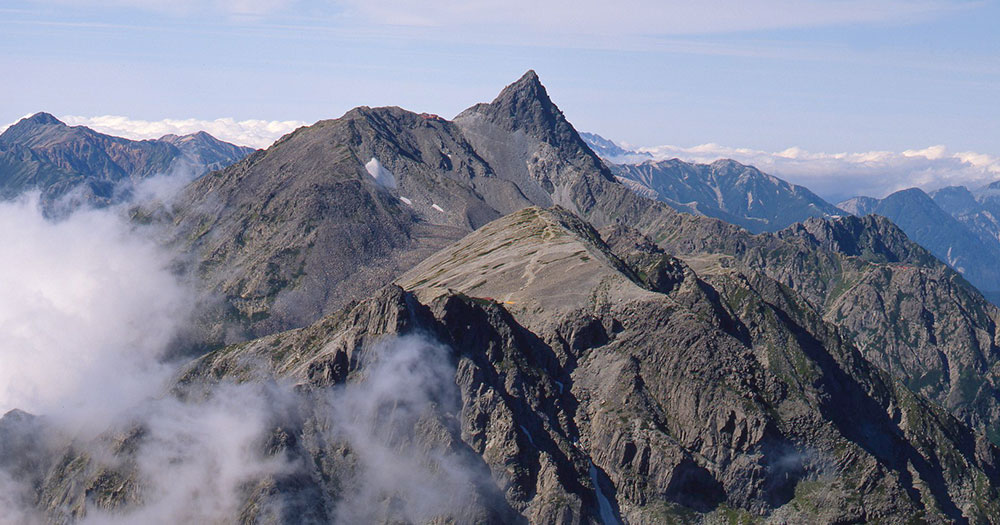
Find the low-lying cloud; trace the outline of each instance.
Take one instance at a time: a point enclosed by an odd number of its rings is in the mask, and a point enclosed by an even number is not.
[[[449,517],[472,521],[478,487],[491,483],[489,473],[461,445],[455,446],[460,402],[448,349],[422,336],[389,337],[367,351],[360,380],[322,389],[303,389],[286,380],[271,378],[265,366],[253,382],[236,383],[229,379],[213,384],[189,383],[183,392],[139,400],[119,413],[108,430],[92,440],[75,440],[72,449],[56,448],[49,462],[66,453],[92,461],[85,470],[67,469],[57,491],[69,487],[67,495],[56,494],[55,516],[68,511],[58,503],[100,471],[116,481],[115,500],[106,507],[90,499],[83,524],[152,523],[222,523],[244,518],[266,521],[284,516],[308,522],[359,523],[390,522],[426,523]],[[32,483],[9,475],[0,461],[0,503],[8,506],[0,524],[40,521],[39,510],[32,505]],[[295,480],[283,490],[274,490],[284,480]],[[98,491],[89,498],[108,498]],[[64,432],[62,428],[49,426],[49,431]]]
[[[133,119],[128,117],[111,115],[87,117],[70,115],[59,118],[69,125],[83,125],[100,132],[135,140],[154,139],[170,134],[182,135],[205,131],[219,139],[239,145],[265,149],[282,136],[306,124],[306,122],[292,120],[282,121],[257,120],[253,119],[238,121],[232,118],[221,118],[213,120],[193,119],[167,119],[152,121]]]
[[[355,476],[344,490],[336,509],[335,523],[355,523],[394,522],[427,523],[438,517],[460,515],[473,499],[477,474],[465,458],[451,449],[447,422],[438,418],[457,415],[461,405],[454,379],[454,370],[445,347],[418,336],[388,339],[376,348],[365,381],[330,392],[323,420],[326,434],[330,440],[346,443],[357,459]],[[385,500],[396,497],[392,516],[386,516]]]
[[[203,398],[183,400],[170,396],[139,404],[126,414],[133,432],[140,432],[135,450],[125,463],[135,470],[124,469],[125,476],[133,477],[136,486],[131,488],[142,495],[140,500],[110,511],[91,506],[83,523],[98,525],[137,523],[231,523],[240,512],[246,487],[261,479],[291,472],[300,467],[284,455],[266,455],[263,445],[268,433],[280,423],[288,404],[294,403],[294,394],[290,387],[267,382],[240,384],[226,382],[216,386]],[[94,449],[89,452],[113,465],[115,461],[107,450]]]
[[[763,171],[808,188],[828,200],[836,202],[860,195],[880,198],[898,190],[915,187],[931,191],[947,186],[962,185],[975,189],[1000,179],[1000,157],[974,152],[951,152],[944,145],[898,152],[876,151],[853,153],[832,153],[812,152],[793,147],[779,152],[727,147],[716,144],[705,144],[688,148],[668,145],[636,148],[637,151],[649,153],[656,159],[678,158],[690,162],[709,163],[722,158],[728,158],[755,166]]]
[[[100,420],[138,398],[152,394],[168,370],[160,360],[189,318],[193,301],[186,284],[169,269],[170,256],[143,231],[130,224],[120,210],[79,208],[56,220],[45,217],[37,193],[0,204],[0,278],[0,394],[0,414],[14,408],[69,417],[86,413],[88,423]]]

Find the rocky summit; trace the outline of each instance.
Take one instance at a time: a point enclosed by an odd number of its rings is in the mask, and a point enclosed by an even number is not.
[[[191,182],[174,201],[133,209],[134,220],[163,226],[178,269],[191,272],[205,300],[195,319],[197,340],[162,391],[93,433],[71,434],[54,421],[15,410],[0,419],[0,473],[26,480],[12,496],[33,520],[55,523],[179,521],[259,523],[1000,523],[1000,312],[971,283],[881,215],[839,217],[805,192],[730,162],[703,168],[719,183],[775,184],[821,210],[782,228],[747,229],[714,217],[686,213],[634,191],[589,147],[531,70],[488,103],[474,105],[451,120],[392,107],[356,109],[289,134],[267,149]]]

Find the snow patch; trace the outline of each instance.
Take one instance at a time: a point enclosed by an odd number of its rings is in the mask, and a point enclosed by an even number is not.
[[[432,208],[440,212],[445,213],[445,210],[436,204],[432,204]]]
[[[379,185],[390,189],[394,189],[397,187],[396,180],[393,174],[380,163],[374,156],[369,162],[365,164],[365,168],[370,175],[374,178],[375,182]]]
[[[559,389],[559,393],[563,395],[565,387],[563,383],[559,381],[555,380],[552,381],[557,385]]]
[[[405,197],[400,197],[400,200],[406,204],[410,206],[414,205],[413,204],[411,200]]]
[[[723,196],[719,187],[716,185],[711,188],[715,191],[716,199],[717,203],[720,208],[725,209]]]

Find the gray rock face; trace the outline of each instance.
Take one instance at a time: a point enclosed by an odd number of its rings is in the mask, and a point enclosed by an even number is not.
[[[931,522],[996,522],[999,450],[988,441],[871,365],[837,328],[822,319],[789,288],[756,272],[720,267],[698,274],[634,231],[618,226],[606,229],[607,242],[587,223],[563,210],[529,208],[496,220],[422,262],[391,287],[311,326],[215,351],[193,362],[180,376],[174,395],[195,397],[205,386],[231,380],[257,382],[269,377],[294,383],[302,399],[259,453],[295,458],[300,470],[246,480],[239,505],[241,522],[287,523],[336,519],[354,485],[365,482],[358,468],[364,445],[323,438],[323,391],[361,383],[372,376],[376,343],[398,334],[426,333],[447,347],[448,372],[437,392],[456,392],[453,402],[440,397],[416,423],[393,431],[399,447],[422,442],[420,457],[461,457],[465,467],[482,475],[462,505],[434,518],[440,521],[495,523],[593,523],[610,514],[625,523],[706,522],[841,523],[922,519]],[[143,485],[127,468],[116,470],[118,493],[97,482],[109,473],[99,457],[79,459],[70,452],[63,465],[86,463],[86,468],[49,474],[40,502],[51,516],[84,516],[98,508],[124,513],[135,506]],[[372,507],[388,511],[370,522],[394,523],[393,508],[406,509],[406,496],[389,492]],[[118,436],[137,435],[132,446],[118,446],[111,462],[127,466],[133,454],[143,454],[143,436],[123,429]],[[387,406],[380,421],[407,420]],[[285,514],[265,514],[272,508],[285,508]]]
[[[485,174],[486,168],[453,133],[454,126],[395,108],[359,108],[336,120],[324,121],[290,134],[269,148],[227,169],[199,179],[186,189],[170,213],[176,228],[175,243],[199,258],[198,271],[210,289],[226,298],[228,315],[241,332],[215,336],[239,339],[303,325],[378,288],[426,256],[499,214],[454,180],[472,173]],[[393,188],[378,183],[365,167],[374,160],[396,180]],[[446,151],[460,156],[451,161]]]
[[[292,134],[259,155],[191,184],[172,213],[177,229],[177,242],[201,256],[200,271],[212,288],[227,297],[233,313],[251,334],[262,334],[305,324],[388,283],[400,273],[439,248],[495,218],[547,198],[545,193],[532,193],[499,175],[479,156],[454,123],[393,108],[358,108],[335,120],[321,122]]]
[[[757,270],[790,288],[826,320],[843,328],[868,360],[882,367],[914,390],[941,404],[995,441],[1000,440],[997,425],[997,335],[998,310],[960,276],[909,239],[887,219],[873,215],[860,218],[847,217],[832,221],[813,219],[774,234],[751,236],[736,230],[689,228],[676,235],[685,242],[669,241],[663,244],[701,273],[735,267]],[[703,238],[705,242],[693,243],[690,238]]]
[[[52,201],[74,190],[82,192],[81,199],[97,204],[107,203],[121,197],[114,192],[128,190],[122,183],[134,183],[150,176],[184,170],[196,175],[227,166],[251,153],[254,149],[237,146],[220,141],[204,132],[181,137],[169,135],[157,140],[134,141],[102,134],[82,126],[69,127],[48,113],[39,113],[15,123],[0,136],[0,198],[10,198],[29,190],[40,190],[45,201]]]
[[[813,217],[831,218],[843,215],[843,211],[827,202],[804,187],[792,184],[731,160],[720,160],[708,165],[689,163],[675,159],[662,161],[647,161],[636,164],[612,164],[610,168],[619,180],[643,196],[665,202],[678,211],[714,217],[742,227],[754,233],[778,230]]]
[[[474,106],[456,117],[455,122],[473,145],[491,165],[499,177],[517,184],[531,200],[533,204],[546,206],[555,204],[577,212],[595,224],[602,225],[611,221],[608,211],[600,203],[601,195],[605,190],[620,191],[622,187],[614,182],[613,176],[586,144],[549,97],[534,71],[529,71],[520,79],[503,90],[493,102]]]

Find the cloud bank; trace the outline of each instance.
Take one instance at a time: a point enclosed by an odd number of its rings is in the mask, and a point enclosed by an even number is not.
[[[446,425],[439,418],[444,414],[460,412],[461,403],[447,349],[431,340],[418,336],[390,337],[376,346],[367,365],[367,376],[364,381],[331,391],[322,417],[324,432],[330,441],[345,443],[356,457],[356,474],[345,490],[337,507],[335,523],[361,523],[392,522],[421,523],[437,522],[440,517],[460,515],[475,496],[474,488],[487,474],[477,472],[464,457],[451,449]],[[398,497],[391,519],[384,515],[384,500]]]
[[[221,118],[213,120],[187,119],[166,119],[155,121],[138,120],[122,116],[109,115],[89,117],[69,115],[59,118],[67,124],[86,126],[100,132],[136,140],[159,138],[167,134],[184,135],[201,131],[205,131],[219,139],[239,145],[261,148],[269,147],[276,139],[308,123],[293,120],[283,121],[249,120],[238,121],[231,118]]]
[[[289,404],[295,402],[291,387],[269,383],[235,384],[226,382],[215,386],[205,398],[183,401],[171,396],[141,404],[130,411],[131,427],[142,430],[134,454],[134,478],[141,487],[142,501],[111,513],[92,506],[82,524],[105,525],[139,523],[230,523],[239,513],[246,487],[261,479],[293,472],[299,466],[283,455],[268,455],[261,450],[269,432],[280,424]],[[91,444],[93,456],[110,458],[114,451],[100,449],[105,443]]]
[[[826,199],[836,202],[855,196],[862,195],[880,198],[898,190],[915,187],[931,191],[947,186],[962,185],[974,189],[1000,179],[1000,157],[974,152],[953,152],[941,145],[899,152],[881,151],[833,153],[811,152],[795,147],[776,152],[722,146],[717,144],[705,144],[692,147],[682,147],[669,145],[633,148],[638,151],[649,153],[657,160],[676,158],[690,162],[709,163],[722,158],[729,158],[748,164],[793,183],[805,186]]]
[[[0,415],[12,408],[70,417],[86,412],[86,422],[98,424],[132,400],[153,394],[169,370],[159,360],[187,321],[193,301],[185,284],[167,268],[171,257],[147,237],[148,232],[136,231],[116,209],[79,209],[57,221],[45,218],[37,194],[0,204],[0,270],[0,391]]]
[[[475,521],[477,487],[493,484],[488,471],[459,441],[455,419],[461,404],[448,349],[421,336],[389,337],[367,351],[362,379],[343,385],[312,390],[269,378],[266,367],[254,382],[187,383],[183,394],[143,399],[121,411],[111,428],[95,439],[75,441],[51,448],[49,463],[66,455],[92,458],[92,470],[65,471],[61,487],[72,489],[98,472],[112,472],[120,488],[110,509],[90,502],[83,524],[150,523],[225,523],[245,514],[264,521],[291,516],[310,522],[358,523],[399,522]],[[12,476],[0,460],[0,503],[6,507],[0,524],[43,522],[34,506],[33,486],[26,476]],[[274,492],[275,486],[290,482],[285,491]],[[329,487],[319,480],[332,473]],[[46,427],[70,437],[62,427]],[[324,473],[316,471],[322,457]]]

